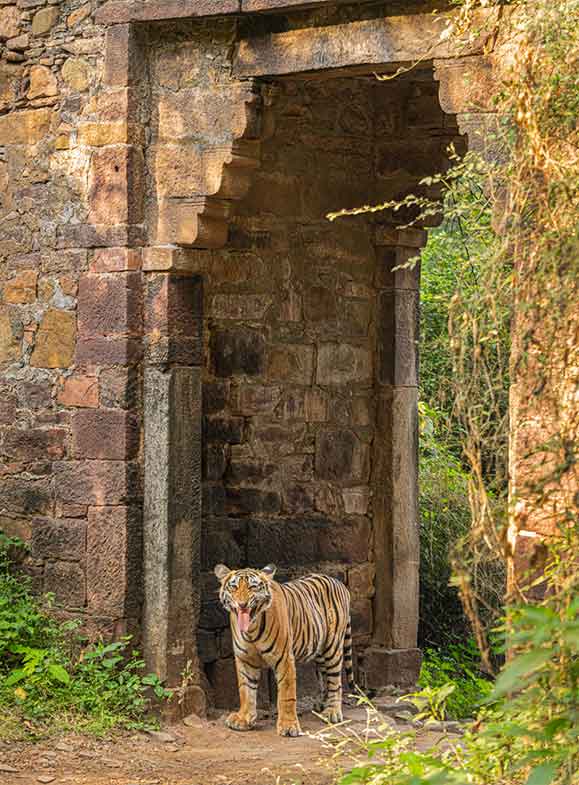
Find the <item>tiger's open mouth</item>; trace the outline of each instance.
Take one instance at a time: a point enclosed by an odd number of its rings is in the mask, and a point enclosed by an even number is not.
[[[253,609],[247,608],[243,609],[239,608],[237,610],[237,619],[238,629],[242,632],[247,632],[249,628],[251,622],[254,615]]]

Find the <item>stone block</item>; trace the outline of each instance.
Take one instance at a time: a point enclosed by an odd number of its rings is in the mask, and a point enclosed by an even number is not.
[[[83,122],[78,127],[78,133],[77,144],[82,147],[86,146],[91,147],[101,147],[109,145],[122,144],[126,144],[143,145],[145,140],[143,127],[139,124],[122,121],[114,121],[112,122]]]
[[[422,658],[420,650],[415,648],[403,649],[386,649],[373,646],[367,649],[363,654],[361,670],[365,689],[378,689],[385,686],[392,685],[403,687],[412,687],[416,684],[420,670]]]
[[[271,464],[275,467],[281,467],[284,477],[304,482],[310,482],[313,478],[313,455],[309,454],[298,455],[292,455],[281,458],[277,464]]]
[[[315,506],[315,498],[314,489],[310,486],[300,483],[290,483],[284,485],[282,495],[284,512],[291,515],[296,514],[313,513]]]
[[[195,252],[190,249],[184,248],[161,246],[154,246],[143,249],[143,268],[145,271],[158,272],[195,272],[197,266],[196,261]]]
[[[323,343],[319,345],[316,375],[317,384],[330,386],[339,385],[356,384],[367,385],[371,383],[372,377],[372,357],[370,352],[366,347],[342,343]]]
[[[44,592],[53,594],[57,604],[69,608],[81,608],[85,606],[86,600],[86,582],[84,570],[79,564],[63,561],[47,562],[44,574]]]
[[[32,428],[27,430],[16,428],[9,428],[4,431],[3,443],[0,449],[1,454],[13,460],[25,462],[35,461],[40,458],[48,460],[59,459],[63,457],[65,449],[65,431],[57,428],[49,429]]]
[[[372,602],[368,599],[354,599],[351,605],[351,614],[352,632],[354,636],[371,635],[373,628],[373,621]]]
[[[370,467],[370,453],[369,446],[361,441],[351,430],[321,430],[316,440],[315,469],[317,478],[331,481],[350,482],[363,482],[368,479]]]
[[[222,479],[225,473],[227,466],[227,462],[224,448],[217,445],[205,445],[203,453],[203,479],[211,481],[218,481]]]
[[[19,359],[21,352],[22,329],[16,322],[9,309],[0,308],[0,363],[9,363]]]
[[[137,407],[140,396],[140,380],[137,368],[111,368],[102,370],[99,375],[100,395],[100,401],[103,406],[114,408],[129,409]]]
[[[244,430],[244,419],[240,417],[232,417],[228,418],[218,417],[204,417],[204,437],[207,442],[214,442],[238,444],[242,442]]]
[[[135,468],[123,461],[100,461],[96,460],[54,462],[54,482],[56,499],[62,502],[99,506],[112,505],[123,505],[127,499],[134,500],[134,496],[139,490],[137,485]]]
[[[8,392],[4,389],[0,389],[0,424],[12,424],[16,418],[17,404],[16,396]]]
[[[99,382],[97,376],[76,374],[65,379],[62,388],[58,394],[58,403],[63,406],[68,407],[95,408],[99,406]]]
[[[378,247],[376,256],[377,260],[375,278],[375,286],[380,289],[397,289],[415,291],[419,291],[420,273],[420,250],[413,247]]]
[[[32,34],[35,36],[40,36],[49,33],[58,21],[59,15],[59,8],[51,5],[50,7],[44,8],[35,13],[32,22]]]
[[[77,344],[75,355],[75,362],[82,366],[130,365],[139,361],[142,353],[141,343],[138,339],[119,337],[85,337],[81,336]]]
[[[455,58],[448,60],[435,61],[435,78],[439,83],[438,99],[441,107],[444,112],[452,115],[464,112],[489,112],[496,111],[496,100],[500,83],[500,76],[490,56],[476,56],[478,57]]]
[[[14,38],[19,35],[21,18],[20,11],[14,6],[8,6],[6,7],[0,8],[0,40],[5,40]]]
[[[49,309],[44,315],[41,321],[36,336],[35,343],[30,362],[31,366],[43,368],[67,368],[72,364],[76,339],[76,321],[75,314],[71,312],[53,309]]]
[[[207,674],[213,692],[215,697],[215,704],[216,708],[227,709],[232,709],[238,707],[239,703],[239,697],[235,667],[234,658],[232,657],[226,659],[222,658],[211,664],[207,670]]]
[[[39,383],[27,382],[20,382],[17,389],[18,395],[19,408],[36,410],[40,410],[51,407],[52,403],[52,380],[46,379]]]
[[[36,287],[38,276],[38,272],[34,270],[25,270],[9,280],[3,287],[3,299],[5,303],[16,304],[29,304],[34,302],[36,298]]]
[[[145,277],[144,312],[145,332],[155,335],[176,337],[181,336],[197,339],[201,336],[202,327],[201,320],[203,313],[203,286],[201,278],[196,276],[161,273],[148,273]]]
[[[225,499],[224,510],[225,514],[233,516],[241,516],[252,515],[256,516],[275,515],[280,512],[281,504],[279,494],[273,491],[263,491],[252,488],[228,488],[225,489]]]
[[[58,94],[58,89],[56,77],[47,66],[36,65],[31,68],[29,77],[30,83],[27,93],[27,98],[30,100],[41,97],[51,97]]]
[[[130,21],[151,21],[161,19],[175,19],[186,17],[220,16],[239,12],[239,0],[169,0],[148,0],[146,4],[130,2],[123,0],[112,0],[99,8],[95,16],[96,24],[112,24],[116,25]]]
[[[66,60],[63,65],[61,71],[62,77],[66,85],[72,90],[76,92],[83,92],[89,88],[91,81],[91,66],[89,62],[83,58],[71,57]]]
[[[142,151],[139,147],[124,145],[97,149],[92,153],[89,175],[89,221],[93,224],[113,225],[118,224],[139,223],[143,216],[143,191],[144,164]]]
[[[304,310],[304,316],[307,321],[318,322],[325,322],[337,319],[337,303],[335,291],[323,286],[309,286],[305,289],[303,302]]]
[[[46,478],[16,477],[1,477],[0,482],[0,511],[27,515],[34,514],[43,515],[50,514],[52,506],[52,497],[50,480]]]
[[[74,27],[79,24],[90,16],[92,12],[92,7],[90,2],[86,2],[67,16],[67,26],[69,29]]]
[[[314,345],[286,344],[271,348],[268,359],[268,376],[272,379],[291,383],[308,385],[312,382],[314,363]]]
[[[201,563],[203,568],[212,571],[216,564],[224,563],[231,567],[243,567],[246,563],[246,551],[247,529],[246,521],[242,519],[205,517],[202,529],[202,540]],[[211,583],[214,587],[214,592],[218,591],[218,583],[215,577],[211,574]]]
[[[265,564],[272,562],[282,566],[309,565],[327,561],[366,562],[369,554],[371,530],[369,521],[364,518],[337,521],[325,518],[301,516],[274,520],[248,519],[247,564]]]
[[[245,384],[239,384],[232,391],[232,399],[231,404],[233,409],[247,416],[263,414],[272,414],[278,403],[282,395],[282,387],[275,385]]]
[[[198,630],[197,635],[198,650],[200,659],[202,663],[206,663],[213,662],[218,659],[219,655],[218,642],[218,637],[216,633],[203,630]]]
[[[374,562],[353,567],[348,570],[348,587],[353,599],[362,599],[374,596],[375,590],[374,583],[376,568]]]
[[[32,523],[32,557],[37,560],[56,559],[71,561],[80,561],[85,559],[86,549],[86,522],[77,520],[57,520],[46,518],[35,518]]]
[[[203,410],[204,414],[213,414],[223,411],[228,401],[229,395],[229,386],[227,382],[215,381],[203,383]]]
[[[217,319],[248,320],[262,320],[273,301],[271,295],[257,294],[217,294],[212,297],[209,311],[209,315]]]
[[[103,507],[92,507],[89,511],[87,533],[87,603],[89,612],[115,616],[124,616],[138,613],[142,600],[142,586],[141,563],[142,538],[141,515],[138,509],[122,506],[107,506]]]
[[[115,87],[121,86],[125,87],[133,84],[138,77],[141,65],[141,60],[137,35],[134,26],[126,24],[117,24],[107,28],[105,43],[105,56],[104,60],[105,66],[103,81],[106,86]]]
[[[252,426],[250,439],[255,441],[263,454],[270,458],[278,459],[282,456],[298,452],[303,452],[307,433],[305,424],[284,425],[257,421]]]
[[[141,266],[142,254],[141,249],[121,248],[104,248],[95,250],[90,267],[91,272],[98,273],[126,272],[139,270]]]
[[[348,515],[365,515],[368,513],[371,497],[370,489],[366,486],[354,487],[342,489],[342,497],[345,513]]]
[[[418,380],[419,292],[399,291],[392,292],[386,291],[380,293],[379,302],[378,353],[378,377],[380,384],[395,386],[417,386]]]
[[[159,118],[159,139],[174,144],[176,140],[203,142],[210,140],[214,142],[229,142],[230,138],[238,139],[244,134],[247,124],[247,114],[246,103],[252,98],[249,85],[241,83],[231,83],[223,87],[218,85],[198,86],[192,89],[182,89],[174,93],[168,92],[161,95],[158,106]],[[203,111],[198,110],[202,105]]]
[[[369,327],[372,316],[372,308],[370,303],[366,302],[349,301],[344,302],[344,311],[341,320],[342,329],[344,337],[364,337],[368,335]]]
[[[250,457],[238,457],[232,456],[227,469],[227,483],[234,485],[243,485],[247,484],[252,485],[259,484],[273,477],[277,470],[277,465],[262,458],[254,459]]]
[[[211,335],[210,342],[210,347],[212,362],[217,377],[228,377],[236,375],[259,376],[263,374],[265,366],[265,338],[260,332],[253,330],[214,330]]]
[[[89,409],[73,413],[71,422],[72,438],[72,453],[75,458],[85,458],[103,460],[125,460],[135,458],[138,451],[140,434],[137,420],[133,415],[123,410],[107,409]]]
[[[81,337],[88,336],[126,335],[140,333],[141,321],[140,277],[138,273],[129,272],[110,275],[88,273],[82,275],[79,282],[78,301],[78,327]]]
[[[15,112],[0,117],[0,144],[19,144],[30,145],[38,143],[48,134],[53,113],[51,108],[41,108]]]

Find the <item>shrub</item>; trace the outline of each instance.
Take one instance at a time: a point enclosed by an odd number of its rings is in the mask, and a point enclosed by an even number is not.
[[[167,698],[170,694],[154,675],[145,675],[143,662],[136,651],[131,649],[129,637],[107,644],[100,642],[89,645],[78,635],[78,623],[57,623],[32,593],[27,578],[15,572],[10,556],[16,550],[22,550],[24,544],[0,534],[0,736],[40,735],[61,730],[72,729],[101,734],[115,728],[144,727],[153,721],[148,715],[150,692],[161,698]]]

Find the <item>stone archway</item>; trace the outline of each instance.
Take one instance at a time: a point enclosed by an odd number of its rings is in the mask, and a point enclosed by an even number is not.
[[[330,42],[344,35],[367,44],[363,49],[326,48],[323,63],[316,60],[318,30],[311,26],[298,31],[308,40],[297,48],[288,32],[245,39],[231,16],[198,23],[157,21],[140,27],[136,22],[184,16],[169,4],[152,3],[145,7],[114,3],[99,11],[101,22],[114,22],[107,33],[106,80],[103,102],[122,100],[141,122],[130,124],[130,142],[122,150],[114,149],[105,164],[123,196],[129,227],[145,216],[146,236],[127,233],[127,246],[143,244],[145,428],[144,467],[145,612],[144,635],[148,661],[162,675],[175,683],[188,659],[197,667],[197,633],[203,582],[201,544],[201,386],[203,357],[213,350],[203,343],[203,275],[213,262],[212,252],[226,244],[236,203],[241,204],[259,164],[261,141],[274,130],[263,107],[275,94],[274,79],[323,70],[322,77],[363,76],[379,66],[381,70],[395,69],[400,62],[422,55],[439,33],[424,16],[353,21],[332,30]],[[374,395],[372,475],[365,486],[373,492],[372,539],[373,558],[366,557],[367,570],[351,579],[370,580],[374,601],[367,592],[363,598],[364,612],[375,618],[361,637],[365,649],[361,662],[368,686],[413,680],[419,661],[416,643],[418,573],[416,435],[418,274],[394,269],[424,243],[422,232],[399,232],[383,224],[375,228],[372,241],[377,266],[372,284],[376,308]],[[392,176],[393,195],[436,169],[433,156],[417,149],[413,171]],[[451,54],[442,43],[437,50],[437,77],[442,73],[449,106],[456,110],[456,93],[451,88],[463,71],[446,67]],[[445,121],[436,101],[424,103],[440,113],[431,130],[434,137],[457,137],[457,128]],[[366,492],[353,490],[340,502],[354,519]],[[354,452],[370,454],[358,437],[345,437]],[[137,204],[131,186],[145,182],[143,204]],[[224,534],[215,530],[216,544],[227,545],[235,525]],[[336,428],[318,441],[335,447]],[[316,541],[330,545],[332,533],[319,530]],[[410,145],[399,145],[398,153],[413,161]],[[231,46],[241,37],[230,72]],[[146,154],[133,140],[147,137]],[[263,521],[258,527],[267,541]]]

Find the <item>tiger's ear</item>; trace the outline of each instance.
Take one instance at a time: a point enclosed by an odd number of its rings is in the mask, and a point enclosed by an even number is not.
[[[272,564],[268,564],[268,565],[264,567],[261,571],[266,577],[268,580],[272,580],[276,572],[276,566]]]
[[[214,569],[214,572],[217,578],[222,582],[227,576],[231,571],[226,565],[222,564],[217,564]]]

